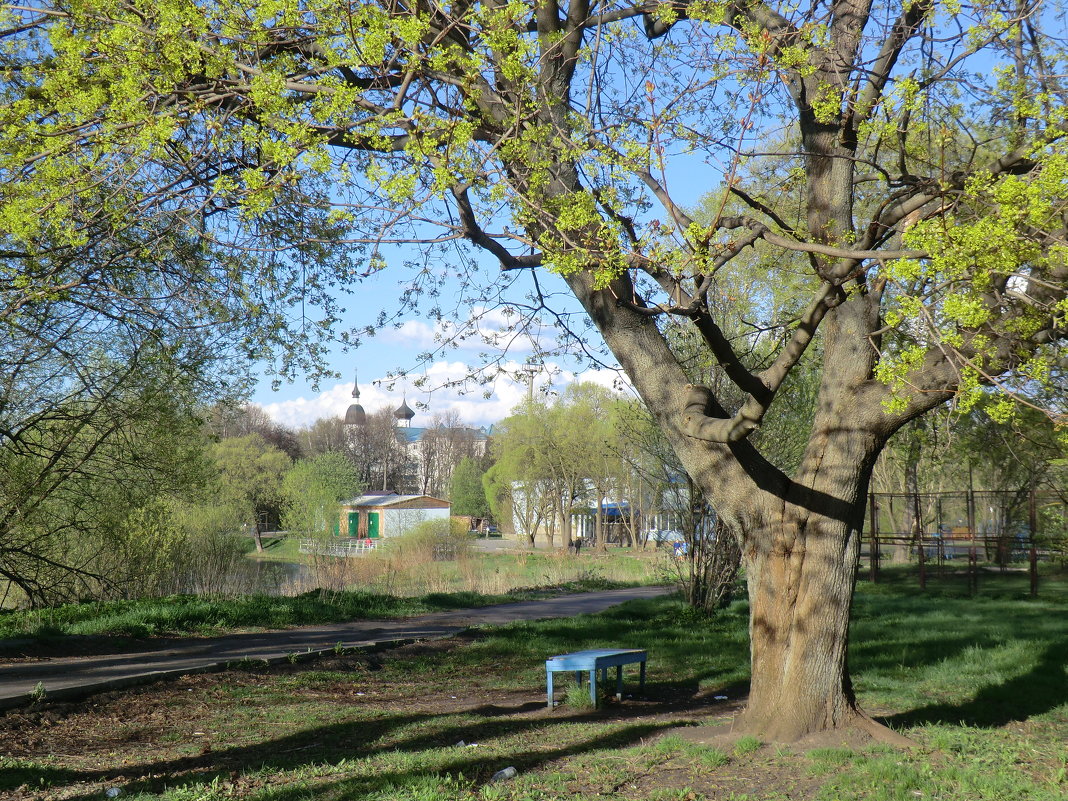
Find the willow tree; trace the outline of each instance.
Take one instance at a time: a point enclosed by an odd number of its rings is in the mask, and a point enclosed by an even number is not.
[[[1011,398],[1055,377],[1065,332],[1066,91],[1063,17],[1054,3],[826,0],[812,3],[621,0],[458,1],[217,0],[33,0],[7,9],[4,41],[0,222],[13,246],[30,251],[49,239],[80,247],[82,197],[96,197],[92,215],[143,227],[162,220],[248,257],[244,286],[297,295],[386,266],[383,242],[418,241],[422,276],[434,274],[433,248],[463,241],[493,258],[498,285],[531,274],[538,293],[550,272],[562,277],[661,426],[688,473],[742,541],[751,604],[752,680],[749,704],[735,728],[780,741],[852,723],[875,728],[857,708],[846,667],[847,633],[866,489],[875,457],[900,425],[953,398],[967,407],[1000,388],[994,414],[1011,414]],[[725,333],[731,306],[710,303],[734,263],[756,255],[767,265],[764,287],[797,287],[792,313],[748,321],[778,346],[770,360],[755,365]],[[751,439],[796,365],[811,348],[823,365],[815,417],[801,463],[787,475]],[[664,331],[675,324],[691,325],[744,400],[730,407],[709,388],[690,385]],[[321,241],[325,224],[334,227],[330,242],[350,242],[350,264],[275,258],[278,248]],[[719,188],[721,211],[698,223],[679,199]],[[103,181],[124,192],[94,195]]]

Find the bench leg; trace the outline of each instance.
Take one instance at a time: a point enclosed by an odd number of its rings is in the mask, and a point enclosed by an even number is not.
[[[619,664],[616,668],[616,695],[617,701],[622,701],[622,691],[623,683],[622,674],[623,666]]]
[[[594,669],[589,672],[590,688],[590,694],[591,700],[595,709],[597,708],[597,670]]]
[[[550,710],[554,708],[554,696],[553,675],[553,671],[547,669],[546,685],[547,683],[547,705]]]

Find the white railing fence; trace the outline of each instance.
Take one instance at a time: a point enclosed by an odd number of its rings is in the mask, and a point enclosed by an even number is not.
[[[303,554],[311,554],[341,557],[353,557],[363,555],[375,549],[378,541],[373,539],[357,539],[337,541],[332,541],[306,538],[300,540],[298,551]]]

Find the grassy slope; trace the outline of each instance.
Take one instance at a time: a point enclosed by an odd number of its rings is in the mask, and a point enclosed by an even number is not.
[[[670,739],[649,740],[709,708],[712,695],[739,696],[747,674],[744,602],[714,621],[701,620],[673,600],[635,602],[592,617],[529,623],[493,629],[455,649],[405,652],[354,668],[327,670],[310,667],[287,674],[230,675],[201,682],[163,699],[165,722],[159,729],[116,712],[121,738],[80,760],[66,753],[38,759],[0,760],[0,791],[41,786],[40,797],[96,798],[106,786],[124,786],[129,796],[176,801],[219,801],[233,797],[258,801],[496,801],[611,798],[698,801],[703,799],[903,801],[907,799],[1059,801],[1068,795],[1068,616],[1064,615],[1064,586],[1049,585],[1039,601],[1020,596],[1018,585],[978,599],[919,593],[906,579],[890,576],[886,584],[859,586],[851,659],[861,703],[921,744],[916,752],[822,748],[806,752],[742,741],[728,754]],[[650,649],[650,702],[589,714],[538,709],[545,654],[609,644]],[[486,783],[493,772],[507,765],[517,766],[520,776],[506,783]],[[494,700],[475,707],[447,700],[466,693]],[[85,719],[90,726],[107,708]]]

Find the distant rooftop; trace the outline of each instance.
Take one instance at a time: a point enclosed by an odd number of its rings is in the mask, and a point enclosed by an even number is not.
[[[447,503],[447,501],[428,495],[406,495],[373,493],[369,493],[344,503],[345,506],[389,506],[413,501],[423,499],[431,500],[443,503]]]
[[[488,439],[488,432],[484,427],[478,428],[463,426],[451,427],[439,426],[437,427],[401,427],[397,428],[398,436],[404,439],[406,443],[411,444],[421,441],[428,432],[442,431],[443,432],[454,431],[463,433],[476,441],[483,441]]]

